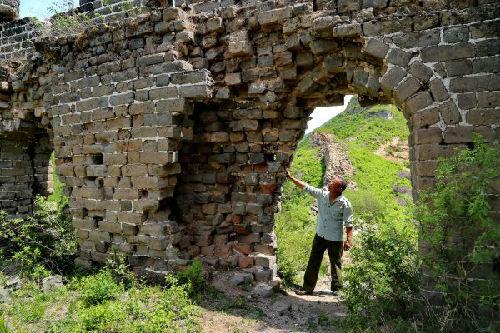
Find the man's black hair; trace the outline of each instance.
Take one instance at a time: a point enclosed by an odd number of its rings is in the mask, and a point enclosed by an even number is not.
[[[340,185],[341,189],[341,193],[347,188],[348,184],[342,177],[337,176],[338,180],[339,178],[341,183]]]

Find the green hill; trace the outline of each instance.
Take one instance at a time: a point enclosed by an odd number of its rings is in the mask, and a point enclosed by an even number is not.
[[[346,111],[333,118],[315,131],[331,134],[346,147],[348,157],[354,168],[354,175],[346,178],[355,184],[356,188],[348,188],[345,193],[353,205],[356,221],[369,223],[381,215],[389,219],[398,219],[404,216],[411,201],[409,193],[411,186],[409,179],[408,158],[403,158],[408,135],[408,130],[404,116],[397,108],[391,105],[378,105],[370,107],[361,107],[354,97],[349,103]],[[315,200],[295,187],[291,182],[287,181],[284,186],[282,209],[276,217],[276,231],[278,238],[278,257],[280,268],[286,282],[297,281],[297,272],[305,270],[315,228],[316,218],[311,207]],[[299,144],[291,168],[291,173],[314,186],[321,187],[325,168],[319,154],[319,149],[311,145],[311,135],[306,135]],[[395,145],[387,144],[392,141],[400,143]],[[385,149],[377,153],[381,146]],[[321,270],[324,274],[326,265]]]

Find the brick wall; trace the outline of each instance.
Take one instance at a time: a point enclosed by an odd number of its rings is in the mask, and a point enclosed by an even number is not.
[[[315,107],[338,104],[346,94],[358,93],[362,103],[391,102],[402,108],[410,129],[410,161],[414,190],[431,185],[438,158],[471,145],[473,132],[492,142],[499,139],[499,99],[498,48],[499,4],[493,3],[463,8],[454,2],[330,1],[331,10],[321,10],[327,3],[306,2],[273,1],[256,3],[244,1],[236,6],[220,7],[221,2],[191,2],[191,6],[212,6],[210,12],[200,15],[195,7],[160,8],[116,24],[89,29],[85,35],[53,39],[45,36],[37,45],[40,56],[12,74],[12,112],[2,117],[14,123],[20,117],[38,127],[49,128],[49,137],[53,138],[59,173],[66,186],[81,247],[80,264],[104,261],[114,247],[127,254],[130,262],[139,271],[164,272],[186,264],[188,259],[198,257],[213,265],[251,267],[258,280],[270,280],[276,271],[273,217],[279,206],[282,185],[297,142],[302,137],[309,115]],[[497,195],[493,213],[499,215]]]
[[[39,35],[39,30],[37,26],[36,19],[32,18],[25,18],[6,23],[0,26],[0,61],[7,60],[20,60],[25,59],[27,55],[33,51],[33,41],[35,37]]]

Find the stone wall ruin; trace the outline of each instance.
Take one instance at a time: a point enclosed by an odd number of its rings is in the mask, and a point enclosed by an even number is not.
[[[438,158],[452,153],[454,149],[471,146],[473,133],[481,134],[488,142],[498,141],[500,105],[499,44],[500,5],[495,1],[442,0],[430,1],[385,0],[291,1],[176,1],[176,7],[157,4],[135,17],[93,26],[80,35],[40,37],[28,40],[22,56],[3,56],[0,119],[0,208],[20,213],[29,212],[34,195],[44,191],[42,173],[46,148],[37,153],[31,147],[41,142],[55,150],[58,174],[65,185],[81,247],[78,263],[84,265],[104,261],[114,249],[127,255],[129,262],[137,271],[159,273],[175,269],[196,257],[214,266],[252,268],[257,280],[270,281],[276,272],[273,214],[278,211],[285,167],[290,164],[297,143],[303,135],[309,115],[315,107],[342,104],[344,94],[357,93],[364,104],[387,102],[397,104],[408,121],[412,182],[416,191],[432,184]],[[500,204],[496,195],[492,213],[499,217]],[[2,34],[11,25],[16,21],[2,24]]]

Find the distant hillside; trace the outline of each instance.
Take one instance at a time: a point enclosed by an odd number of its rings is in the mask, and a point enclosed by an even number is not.
[[[356,218],[369,222],[382,215],[395,218],[404,214],[411,201],[411,185],[409,179],[407,144],[408,129],[403,114],[393,105],[378,105],[370,107],[360,107],[355,96],[349,103],[346,110],[314,131],[327,134],[344,147],[350,162],[354,168],[354,175],[343,175],[353,185],[344,193],[352,202]],[[280,269],[287,279],[295,278],[296,273],[305,269],[315,228],[316,217],[313,208],[314,199],[287,182],[284,187],[282,210],[276,217],[276,230],[278,237]],[[311,141],[313,135],[309,134],[299,143],[290,171],[296,176],[314,186],[322,187],[325,168],[320,154],[320,148],[313,145]]]

